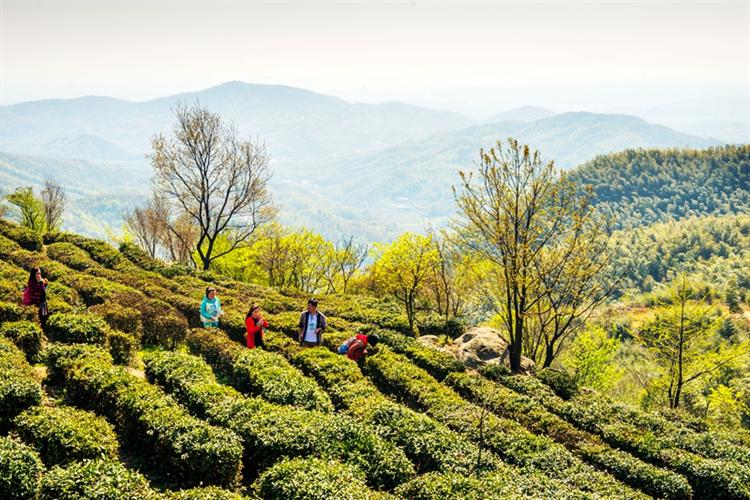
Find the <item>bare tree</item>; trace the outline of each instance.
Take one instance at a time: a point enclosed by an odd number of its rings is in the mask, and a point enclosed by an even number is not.
[[[62,186],[52,179],[45,179],[43,188],[41,192],[41,200],[43,207],[45,220],[47,231],[52,231],[57,230],[61,227],[63,213],[65,208],[66,200],[65,192]]]
[[[270,178],[269,158],[264,144],[252,139],[241,140],[233,126],[224,126],[219,115],[197,104],[191,108],[180,104],[175,111],[176,125],[172,140],[158,134],[152,141],[152,164],[155,170],[154,183],[156,196],[164,198],[176,218],[170,217],[169,230],[176,236],[172,222],[185,213],[199,230],[195,248],[202,269],[209,270],[212,261],[244,245],[257,228],[271,220],[275,214],[267,184]],[[229,243],[219,251],[214,250],[220,236]]]
[[[133,234],[139,246],[143,249],[153,258],[158,256],[159,247],[164,238],[167,224],[166,209],[162,200],[157,197],[151,197],[144,207],[136,207],[124,217],[127,227]]]

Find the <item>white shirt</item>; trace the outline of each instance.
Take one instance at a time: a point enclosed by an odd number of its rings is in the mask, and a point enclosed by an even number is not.
[[[317,313],[313,315],[308,313],[308,317],[307,328],[303,340],[307,342],[317,342],[318,338],[316,332],[317,327],[318,317]]]

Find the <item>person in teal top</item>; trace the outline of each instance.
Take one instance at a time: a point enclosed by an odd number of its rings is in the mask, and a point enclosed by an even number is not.
[[[201,303],[200,312],[200,318],[204,328],[209,327],[219,327],[219,317],[224,314],[222,310],[220,301],[216,294],[216,289],[212,287],[208,287],[206,290],[205,295]]]

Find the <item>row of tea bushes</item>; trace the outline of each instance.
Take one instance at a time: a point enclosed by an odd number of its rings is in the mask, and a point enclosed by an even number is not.
[[[152,489],[144,476],[128,468],[118,461],[104,458],[88,459],[63,466],[55,466],[46,472],[39,457],[33,449],[14,439],[0,436],[0,491],[2,498],[25,500],[131,499],[146,500],[238,500],[243,498],[238,494],[215,487],[207,487],[163,493]]]
[[[13,431],[26,443],[30,444],[40,455],[46,465],[50,466],[88,459],[99,458],[117,459],[119,446],[116,435],[110,424],[103,418],[87,411],[65,406],[58,407],[36,406],[25,411],[15,418]]]
[[[440,351],[422,344],[412,337],[408,337],[392,330],[380,329],[376,329],[366,333],[374,333],[378,334],[382,342],[387,345],[395,352],[405,355],[412,360],[414,364],[425,370],[431,375],[437,379],[442,380],[451,373],[459,372],[465,372],[465,367],[461,361],[449,353]]]
[[[40,361],[40,356],[42,349],[44,335],[40,327],[36,324],[27,320],[19,321],[0,321],[0,336],[10,340],[23,352],[30,363],[35,363]]]
[[[29,407],[39,404],[42,396],[41,387],[25,354],[10,340],[0,336],[0,430],[6,428],[12,419]]]
[[[344,410],[362,422],[373,426],[379,435],[401,448],[415,465],[419,474],[431,470],[452,471],[468,474],[486,470],[494,470],[504,466],[492,453],[480,451],[477,446],[433,419],[418,413],[383,396],[371,382],[363,376],[356,364],[345,357],[333,353],[323,348],[300,349],[296,342],[277,334],[270,334],[268,340],[269,347],[282,352],[307,375],[313,377],[327,391],[338,408]]]
[[[377,436],[372,430],[347,416],[276,405],[254,397],[246,397],[230,387],[218,383],[210,367],[199,357],[180,352],[154,351],[144,355],[147,377],[172,394],[194,414],[214,424],[233,429],[243,439],[246,457],[246,468],[253,473],[262,472],[284,458],[313,456],[341,461],[363,471],[369,485],[379,489],[390,489],[414,476],[413,467],[401,450]]]
[[[177,483],[187,485],[200,484],[234,486],[240,477],[242,447],[239,438],[231,431],[209,425],[189,415],[161,390],[122,368],[114,366],[109,353],[93,345],[54,345],[48,351],[47,360],[51,382],[60,381],[65,388],[66,399],[80,407],[90,409],[106,417],[114,424],[121,439],[143,453],[152,466]]]
[[[503,385],[533,399],[577,427],[598,435],[611,446],[623,449],[646,460],[665,464],[678,470],[678,463],[686,464],[685,460],[681,459],[670,465],[671,450],[682,449],[700,456],[689,462],[688,466],[701,476],[711,476],[710,470],[719,471],[722,475],[732,470],[741,477],[747,477],[750,464],[750,449],[732,442],[717,433],[698,433],[670,422],[658,415],[649,413],[625,404],[613,401],[598,393],[584,392],[569,402],[559,398],[550,388],[534,377],[497,376],[496,380]],[[700,457],[719,460],[727,467],[715,462],[705,462],[706,471],[701,472],[697,464],[701,462]]]
[[[310,457],[305,458],[294,458],[282,461],[264,472],[256,481],[254,487],[256,493],[260,498],[269,499],[300,500],[323,499],[362,500],[384,500],[397,498],[386,493],[370,490],[367,486],[361,471],[337,461]]]
[[[41,236],[36,232],[22,226],[0,219],[0,234],[7,238],[16,242],[24,249],[37,252],[42,250],[43,244]]]
[[[512,419],[519,422],[533,432],[551,437],[565,446],[583,459],[598,468],[606,471],[618,479],[655,497],[676,499],[691,498],[692,490],[686,479],[680,475],[643,462],[632,455],[605,445],[600,439],[588,433],[581,431],[559,417],[546,410],[543,406],[529,398],[481,377],[460,373],[453,373],[446,378],[445,383],[466,399],[486,407],[499,416]],[[697,492],[704,495],[708,492]]]
[[[94,314],[57,313],[50,315],[47,326],[47,334],[50,341],[70,344],[79,343],[106,346],[116,364],[128,365],[134,360],[140,345],[139,338],[134,334],[111,329],[107,322],[101,316]]]
[[[221,330],[215,329],[191,330],[187,340],[187,345],[193,354],[200,355],[227,377],[233,387],[246,394],[256,395],[272,403],[328,412],[333,411],[333,406],[327,394],[311,379],[305,376],[281,355],[260,349],[247,349],[229,339]]]
[[[501,418],[463,399],[451,389],[438,382],[424,370],[411,363],[405,356],[394,353],[384,345],[376,355],[368,357],[365,364],[365,371],[382,391],[446,424],[455,431],[465,434],[481,446],[485,446],[496,453],[505,461],[523,467],[529,467],[551,478],[563,480],[573,487],[598,495],[625,498],[641,498],[645,496],[602,472],[598,471],[584,463],[561,445],[548,438],[532,434],[515,421]]]

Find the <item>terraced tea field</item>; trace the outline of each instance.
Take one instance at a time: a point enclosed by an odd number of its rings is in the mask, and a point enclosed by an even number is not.
[[[10,223],[0,222],[0,498],[241,498],[357,499],[616,498],[750,498],[750,447],[731,434],[711,432],[692,421],[647,413],[590,391],[565,400],[537,378],[470,372],[450,355],[430,348],[405,335],[407,322],[398,310],[371,297],[322,297],[320,307],[330,320],[323,347],[303,348],[292,338],[307,297],[233,281],[220,276],[156,262],[129,244],[116,249],[103,242],[63,233],[38,236]],[[48,293],[51,315],[45,335],[36,323],[36,309],[19,305],[31,265],[39,265],[50,281]],[[355,333],[377,331],[383,341],[362,366],[334,353],[338,344]],[[244,348],[244,313],[253,301],[261,305],[271,326],[265,350]],[[200,329],[198,308],[207,285],[217,286],[225,312],[219,329]]]

